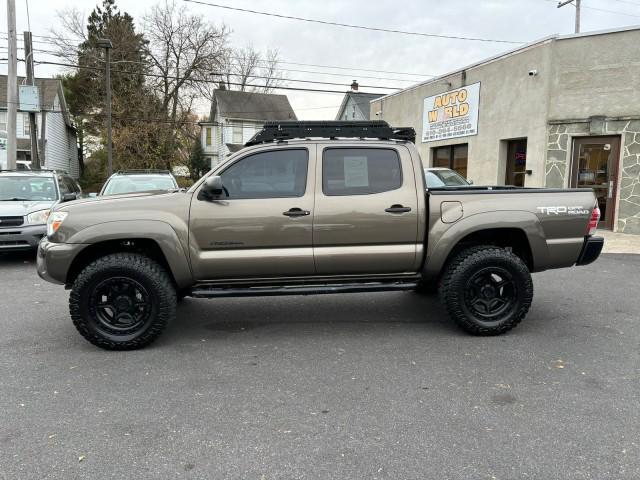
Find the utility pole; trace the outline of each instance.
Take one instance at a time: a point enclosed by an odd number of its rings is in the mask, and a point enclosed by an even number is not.
[[[40,170],[41,166],[38,151],[38,136],[36,120],[36,114],[33,110],[28,113],[29,119],[31,147],[31,168],[34,170]],[[35,86],[33,50],[32,43],[32,36],[31,32],[27,31],[23,33],[26,70],[26,81],[28,85]]]
[[[113,47],[112,43],[109,39],[101,38],[97,40],[98,47],[105,49],[105,76],[106,98],[107,137],[107,153],[108,157],[107,168],[107,175],[111,176],[113,172],[112,145],[112,129],[111,106],[111,90],[110,67],[110,51]]]
[[[575,15],[575,33],[580,33],[580,27],[581,5],[581,0],[565,0],[558,3],[557,8],[560,8],[568,4],[572,4],[575,1],[576,14]]]
[[[18,97],[17,74],[17,55],[16,20],[15,0],[7,0],[8,64],[7,101],[7,169],[16,169],[17,149],[17,115]]]

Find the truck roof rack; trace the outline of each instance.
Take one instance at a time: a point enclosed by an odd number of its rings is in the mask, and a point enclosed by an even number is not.
[[[393,128],[385,121],[286,121],[278,122],[265,122],[262,129],[253,136],[244,146],[250,146],[274,141],[278,142],[296,138],[305,138],[316,137],[332,139],[341,138],[376,138],[382,140],[398,140],[415,142],[415,130],[411,127]]]

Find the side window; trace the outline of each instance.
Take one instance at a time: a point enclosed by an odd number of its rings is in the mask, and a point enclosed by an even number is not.
[[[244,158],[232,165],[221,174],[222,182],[228,193],[228,199],[248,199],[271,198],[300,197],[305,194],[308,164],[308,151],[304,149],[286,149],[257,153]]]
[[[72,191],[69,187],[63,176],[58,176],[58,185],[60,192],[61,197],[66,194],[68,193],[72,193]]]
[[[80,190],[79,187],[74,180],[70,177],[64,177],[64,180],[67,186],[71,193],[79,193]]]
[[[370,148],[329,148],[324,150],[323,157],[323,194],[330,196],[339,196],[372,194],[399,189],[402,184],[402,175],[400,159],[397,152],[392,149]]]

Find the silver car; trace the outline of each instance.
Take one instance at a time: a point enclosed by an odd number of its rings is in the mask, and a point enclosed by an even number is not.
[[[51,208],[58,203],[73,200],[80,197],[82,193],[81,188],[75,180],[65,173],[45,170],[36,171],[24,170],[0,171],[0,253],[10,251],[36,249],[41,238],[46,235],[46,224]]]

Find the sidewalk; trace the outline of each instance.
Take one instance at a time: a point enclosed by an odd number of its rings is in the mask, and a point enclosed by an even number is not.
[[[602,253],[625,253],[640,254],[640,235],[635,235],[616,233],[606,230],[598,230],[596,234],[597,235],[604,237],[605,241]]]

